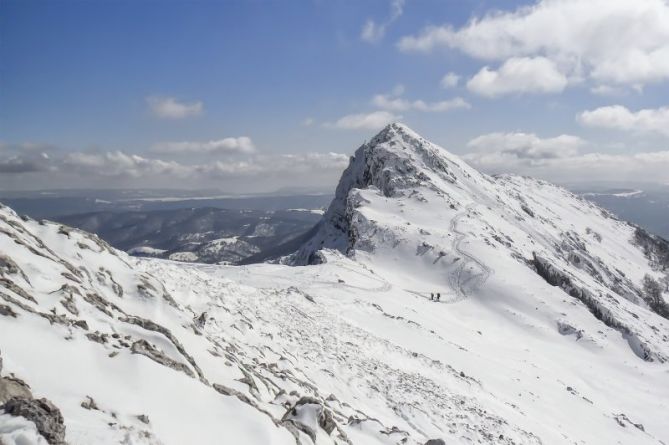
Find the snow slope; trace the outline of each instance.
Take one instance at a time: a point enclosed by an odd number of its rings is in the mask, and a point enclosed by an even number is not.
[[[433,290],[446,293],[445,302],[457,302],[469,296],[492,291],[498,300],[507,294],[513,300],[528,301],[519,288],[541,275],[550,281],[557,280],[598,318],[621,331],[636,354],[645,360],[666,362],[669,351],[666,333],[653,328],[667,322],[651,310],[646,302],[642,284],[645,274],[662,281],[664,275],[635,240],[636,227],[616,219],[605,211],[563,189],[542,181],[516,176],[489,177],[474,170],[457,157],[432,144],[401,124],[392,124],[356,152],[338,187],[336,197],[322,222],[320,231],[291,259],[294,263],[318,262],[319,250],[328,248],[347,253],[361,261],[402,274],[408,288],[424,296]]]
[[[198,265],[128,257],[84,232],[18,217],[9,208],[0,208],[0,374],[0,406],[4,388],[16,388],[16,377],[28,383],[33,398],[48,398],[63,413],[67,443],[422,444],[434,438],[449,444],[669,444],[666,416],[669,403],[669,327],[660,307],[648,303],[642,281],[646,275],[662,280],[665,244],[562,189],[540,181],[512,176],[487,177],[400,124],[392,124],[357,151],[315,236],[285,262],[314,265],[301,267],[278,264],[243,266]],[[36,422],[0,413],[0,438],[10,444],[23,430],[26,443],[36,443]],[[430,293],[441,293],[441,302],[430,301]]]
[[[221,436],[247,443],[295,443],[286,428],[279,428],[272,419],[235,397],[221,395],[214,386],[223,383],[240,385],[234,379],[244,376],[233,353],[227,361],[208,352],[215,345],[204,340],[193,321],[194,314],[175,301],[158,279],[139,270],[128,256],[111,248],[95,236],[54,224],[21,219],[7,207],[0,209],[0,266],[2,286],[0,293],[0,351],[3,361],[3,377],[11,374],[25,381],[35,397],[46,397],[60,409],[65,419],[67,442],[76,444],[137,443],[220,443]],[[97,408],[84,408],[81,404],[91,397]],[[138,416],[147,416],[148,424]]]

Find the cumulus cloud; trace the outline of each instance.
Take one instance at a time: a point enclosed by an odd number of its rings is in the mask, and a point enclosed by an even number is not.
[[[545,179],[556,182],[567,182],[587,180],[626,181],[646,181],[669,182],[669,151],[662,151],[626,154],[612,154],[596,152],[580,153],[582,149],[590,144],[576,136],[562,135],[552,138],[541,138],[534,134],[518,133],[494,133],[473,138],[468,144],[468,148],[472,151],[462,156],[466,161],[479,170],[489,173],[516,173]]]
[[[385,35],[387,28],[400,17],[402,16],[404,8],[405,0],[391,0],[391,8],[390,15],[385,22],[379,23],[372,19],[368,19],[363,26],[361,31],[360,38],[364,41],[370,43],[376,43],[382,40]]]
[[[517,132],[512,133],[492,133],[479,136],[469,141],[467,146],[478,154],[488,155],[492,153],[496,156],[511,157],[515,159],[549,159],[569,157],[577,154],[580,148],[585,145],[585,141],[577,136],[563,135],[551,138],[540,138],[536,134]]]
[[[164,142],[157,144],[152,147],[152,151],[156,153],[181,155],[184,154],[253,154],[256,150],[251,138],[243,136],[244,137],[230,137],[218,140],[204,141]]]
[[[334,122],[325,122],[324,127],[354,130],[378,130],[390,123],[398,121],[402,119],[402,115],[397,114],[401,112],[413,111],[434,113],[439,112],[445,112],[458,109],[467,109],[472,108],[470,104],[462,98],[458,97],[447,100],[431,102],[427,102],[423,100],[409,100],[403,97],[405,90],[404,85],[398,84],[388,93],[374,95],[369,103],[380,110],[367,113],[359,113],[346,115]]]
[[[352,130],[378,130],[390,123],[401,120],[402,116],[391,113],[387,111],[376,111],[368,113],[353,114],[345,115],[333,123],[329,123],[323,124],[327,127]]]
[[[545,179],[556,182],[570,182],[587,180],[592,181],[629,181],[669,183],[669,151],[658,151],[632,154],[587,153],[570,157],[534,160],[511,158],[496,158],[492,156],[485,157],[468,155],[464,158],[478,169],[491,173],[516,173]]]
[[[598,84],[618,84],[631,86],[663,81],[669,78],[669,3],[665,0],[539,0],[533,5],[520,7],[513,11],[496,11],[474,19],[459,29],[449,25],[426,27],[419,34],[402,38],[397,45],[404,51],[429,52],[440,47],[457,49],[477,59],[493,61],[521,57],[545,57],[553,62],[565,76],[589,79]]]
[[[180,101],[173,97],[167,97],[151,96],[146,99],[146,101],[150,111],[155,117],[163,119],[180,119],[197,116],[201,115],[204,111],[204,104],[200,101],[191,102],[189,103]]]
[[[20,156],[16,155],[3,158],[0,158],[0,174],[5,173],[24,173],[39,172],[48,170],[48,155],[42,154],[36,157],[32,156]]]
[[[252,155],[245,158],[202,163],[188,163],[149,157],[120,151],[102,152],[69,152],[56,157],[31,158],[27,155],[7,157],[0,157],[0,185],[6,188],[25,189],[27,185],[34,188],[81,187],[173,187],[177,184],[182,187],[228,187],[242,189],[249,192],[260,191],[270,191],[280,187],[295,185],[295,178],[299,176],[300,186],[321,186],[334,184],[348,163],[349,156],[337,153],[304,153],[292,154]]]
[[[552,61],[544,57],[513,57],[504,62],[498,70],[492,70],[487,66],[483,68],[467,82],[467,88],[474,93],[488,97],[495,97],[512,93],[557,93],[563,91],[568,82],[566,76],[560,72]]]
[[[457,86],[459,82],[460,78],[460,76],[453,72],[449,72],[443,76],[440,82],[440,86],[445,89],[449,88],[453,88]]]
[[[397,96],[380,94],[373,97],[372,104],[377,107],[387,110],[394,111],[405,111],[412,110],[424,112],[444,112],[456,109],[468,109],[472,106],[463,99],[459,97],[449,100],[433,102],[426,102],[422,100],[417,100],[411,101]]]
[[[179,178],[187,175],[188,167],[173,161],[147,158],[136,154],[131,154],[120,151],[113,151],[101,153],[91,153],[75,152],[67,154],[63,159],[54,160],[53,170],[57,170],[61,172],[77,172],[78,174],[120,178],[134,178],[149,177],[159,175],[174,178]]]
[[[208,178],[221,179],[229,178],[270,177],[282,176],[294,182],[295,174],[316,174],[329,171],[340,173],[347,166],[349,158],[346,154],[331,153],[312,153],[290,154],[262,155],[245,160],[231,162],[219,161],[212,163],[188,166],[188,173],[193,176],[202,175]]]
[[[620,87],[608,85],[596,85],[590,88],[590,93],[600,96],[622,96],[626,94],[626,90]]]
[[[219,161],[202,164],[188,164],[158,159],[148,158],[135,154],[130,154],[119,151],[100,153],[70,153],[59,164],[59,169],[95,175],[136,178],[141,177],[159,176],[183,178],[196,178],[201,175],[205,175],[211,178],[219,178],[223,176],[234,177],[239,177],[262,174],[283,174],[304,172],[316,169],[345,168],[349,156],[335,153],[318,153],[263,155],[239,161]]]
[[[634,112],[621,105],[614,105],[597,108],[593,110],[581,112],[576,119],[583,125],[591,127],[597,127],[614,129],[637,132],[658,133],[669,137],[669,107],[665,107],[654,109],[644,109]]]
[[[57,147],[47,144],[28,142],[16,144],[0,143],[0,173],[24,173],[45,171],[49,169],[49,165],[51,156],[56,155],[58,151]]]

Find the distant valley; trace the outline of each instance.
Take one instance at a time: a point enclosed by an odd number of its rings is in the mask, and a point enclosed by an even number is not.
[[[322,212],[306,210],[240,210],[205,207],[167,210],[111,212],[97,212],[56,217],[57,221],[98,235],[115,247],[136,256],[147,256],[189,262],[237,264],[253,256],[263,259],[271,255],[270,251],[300,237],[311,229],[319,220]]]
[[[225,196],[216,191],[119,191],[101,190],[77,193],[64,191],[52,194],[37,192],[16,193],[0,200],[30,217],[55,221],[96,234],[116,248],[135,256],[144,256],[187,262],[234,264],[263,261],[293,251],[316,224],[332,198],[332,194],[320,194]]]

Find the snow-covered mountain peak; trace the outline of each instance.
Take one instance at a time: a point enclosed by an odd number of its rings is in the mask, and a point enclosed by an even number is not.
[[[343,191],[354,186],[358,188],[373,186],[377,188],[386,196],[391,196],[413,186],[421,185],[437,178],[452,183],[457,179],[457,171],[466,171],[469,175],[473,171],[461,160],[444,149],[426,140],[407,126],[400,123],[391,123],[356,151],[348,168],[343,174],[337,191]]]
[[[516,288],[504,275],[518,276],[523,283],[539,280],[546,292],[554,292],[556,285],[583,303],[598,319],[620,331],[636,355],[645,360],[668,361],[667,333],[654,330],[657,324],[665,326],[668,313],[664,303],[653,303],[647,294],[646,283],[664,281],[663,264],[653,253],[669,251],[668,245],[658,238],[645,236],[642,230],[612,217],[609,213],[561,188],[543,181],[510,175],[491,177],[476,171],[456,156],[423,138],[402,124],[390,124],[356,151],[340,180],[334,200],[322,220],[318,232],[289,259],[295,264],[316,264],[325,261],[328,249],[338,250],[377,271],[403,277],[408,287],[419,294],[444,293],[453,302],[489,294],[497,298],[520,298]],[[638,314],[630,315],[630,310],[647,312],[649,316],[639,319]]]
[[[669,243],[611,216],[600,208],[546,182],[515,176],[488,177],[401,124],[392,124],[357,150],[315,235],[291,259],[297,263],[322,263],[308,267],[267,264],[233,267],[130,258],[89,234],[53,223],[21,217],[0,206],[0,443],[145,444],[219,443],[324,445],[527,444],[669,444],[666,416],[669,393],[669,325],[666,298]]]
[[[468,184],[486,180],[483,176],[460,159],[446,150],[430,142],[402,123],[391,123],[356,150],[340,179],[332,202],[323,218],[320,231],[288,261],[297,264],[318,262],[318,251],[324,248],[331,248],[346,252],[351,249],[351,223],[352,209],[367,199],[357,191],[367,190],[386,198],[399,198],[424,199],[421,190],[427,190],[444,196],[444,190],[453,186],[457,189],[468,189],[472,187]]]

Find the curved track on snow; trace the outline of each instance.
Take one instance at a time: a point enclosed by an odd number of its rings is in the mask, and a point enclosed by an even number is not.
[[[451,302],[455,302],[467,298],[467,293],[464,287],[471,282],[474,282],[474,288],[479,288],[485,283],[492,273],[492,270],[480,260],[466,251],[462,249],[461,244],[465,237],[465,233],[460,231],[457,226],[461,218],[467,215],[472,208],[477,204],[473,203],[467,205],[464,210],[456,215],[450,222],[449,230],[455,235],[452,244],[452,249],[460,255],[465,260],[461,262],[456,272],[452,274],[449,281],[459,297]],[[468,277],[463,277],[463,272],[467,265],[473,263],[482,271],[479,273],[474,273]]]

